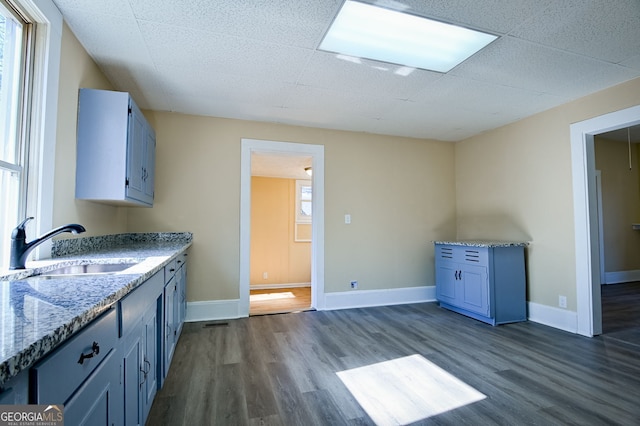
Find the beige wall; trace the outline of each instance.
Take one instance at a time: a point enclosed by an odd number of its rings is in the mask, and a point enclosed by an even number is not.
[[[616,272],[640,270],[640,231],[632,229],[631,223],[640,223],[640,178],[638,158],[638,144],[631,144],[631,170],[629,166],[629,147],[627,142],[614,141],[595,137],[595,149],[596,169],[601,171],[601,181],[602,193],[605,272]]]
[[[569,310],[576,311],[575,242],[569,124],[640,104],[640,78],[632,81],[575,101],[512,124],[463,141],[456,144],[456,189],[458,232],[459,238],[493,238],[513,240],[528,240],[532,242],[527,251],[528,301],[550,306],[557,306],[559,294],[567,296]]]
[[[311,283],[311,243],[295,241],[296,179],[289,179],[253,176],[251,184],[251,255],[250,286],[301,283]],[[265,272],[268,278],[263,278]]]
[[[129,229],[135,231],[193,231],[194,243],[190,257],[189,301],[235,299],[239,297],[240,146],[243,138],[317,144],[325,146],[325,292],[349,291],[349,280],[357,279],[362,290],[434,285],[432,240],[453,237],[455,233],[454,144],[447,143],[245,121],[154,112],[154,120],[157,134],[156,199],[153,209],[129,209]],[[344,225],[344,213],[352,214],[352,224]]]
[[[112,89],[111,85],[65,24],[62,37],[60,79],[58,105],[58,115],[55,168],[53,225],[57,226],[67,223],[80,223],[88,230],[83,236],[112,234],[126,231],[126,209],[99,204],[75,199],[76,134],[78,91],[80,87],[87,87],[103,89]],[[62,238],[68,238],[67,233]]]

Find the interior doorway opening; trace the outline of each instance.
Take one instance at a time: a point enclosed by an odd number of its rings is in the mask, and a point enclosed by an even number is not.
[[[313,186],[312,181],[312,158],[308,156],[284,155],[280,153],[254,151],[251,155],[251,225],[250,282],[249,315],[259,315],[297,312],[311,309],[311,266]]]
[[[577,304],[576,322],[578,334],[591,337],[602,333],[602,320],[600,248],[595,160],[594,136],[600,134],[625,128],[640,125],[640,105],[576,123],[570,125],[572,162],[575,237]]]
[[[238,316],[248,316],[250,312],[251,280],[251,241],[252,229],[251,225],[252,175],[252,157],[254,162],[257,156],[289,159],[291,163],[296,159],[310,159],[310,165],[302,168],[311,167],[312,171],[310,178],[312,189],[312,197],[311,210],[312,220],[310,224],[310,229],[301,227],[299,231],[301,235],[309,235],[311,248],[310,301],[309,306],[314,309],[324,309],[324,149],[323,145],[316,145],[248,139],[242,139],[241,162],[240,251],[240,274]],[[283,297],[275,295],[262,298],[275,297]]]

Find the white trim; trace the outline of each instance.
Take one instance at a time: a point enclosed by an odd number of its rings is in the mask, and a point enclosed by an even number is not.
[[[266,284],[262,285],[258,284],[250,285],[250,290],[276,289],[295,288],[311,287],[311,282],[303,282],[301,283],[294,283],[272,284]]]
[[[325,293],[325,302],[324,310],[332,310],[369,307],[431,302],[435,302],[435,286],[422,286],[396,289],[374,290],[362,290],[346,292]],[[241,310],[241,299],[223,300],[187,302],[186,322],[192,322],[232,319],[247,317]]]
[[[598,237],[598,227],[596,219],[597,203],[597,198],[595,194],[595,160],[593,136],[605,132],[640,124],[640,105],[572,124],[570,129],[573,187],[575,239],[577,318],[577,333],[587,336],[593,336],[602,333],[600,290],[599,258],[598,245],[595,241]]]
[[[598,231],[599,243],[598,241],[599,253],[600,277],[600,283],[606,283],[605,268],[605,255],[604,232],[603,204],[602,195],[602,190],[601,173],[600,169],[595,171],[597,202],[597,209]]]
[[[435,286],[421,286],[419,287],[413,287],[392,289],[376,290],[359,290],[343,292],[334,292],[325,294],[325,310],[330,310],[356,308],[405,304],[431,302],[435,301]]]
[[[578,333],[577,318],[577,314],[573,311],[569,311],[565,309],[557,308],[531,302],[528,302],[528,320],[534,322],[552,327],[569,332],[574,333]]]
[[[626,271],[605,272],[605,279],[603,284],[614,284],[640,281],[640,270],[630,270]]]
[[[317,145],[249,139],[241,139],[241,180],[240,203],[240,237],[239,312],[240,316],[249,316],[250,266],[251,179],[251,152],[264,152],[279,153],[283,155],[303,155],[312,157],[313,174],[311,178],[313,187],[312,222],[312,235],[311,250],[312,254],[311,269],[311,303],[313,308],[320,310],[324,308],[324,149],[324,145]]]
[[[239,299],[234,299],[232,300],[222,300],[204,301],[188,302],[185,321],[188,322],[209,321],[213,320],[234,319],[242,317],[239,313]]]
[[[62,15],[51,0],[21,0],[19,2],[37,23],[36,28],[33,82],[31,104],[31,121],[37,125],[30,127],[30,151],[38,158],[30,159],[31,164],[37,164],[39,168],[36,173],[29,171],[29,179],[36,177],[36,182],[31,181],[27,215],[35,216],[35,236],[44,234],[53,228],[53,207],[56,145],[57,131],[59,78],[63,24]],[[51,241],[50,239],[35,249],[35,259],[50,257]]]

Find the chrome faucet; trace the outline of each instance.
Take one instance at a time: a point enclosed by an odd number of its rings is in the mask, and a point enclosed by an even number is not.
[[[10,270],[25,269],[26,260],[32,249],[47,240],[63,232],[70,232],[74,234],[78,234],[87,231],[82,225],[76,224],[70,224],[61,226],[54,229],[28,243],[26,241],[26,234],[25,227],[28,221],[32,220],[34,217],[26,217],[13,231],[11,237],[10,260]]]

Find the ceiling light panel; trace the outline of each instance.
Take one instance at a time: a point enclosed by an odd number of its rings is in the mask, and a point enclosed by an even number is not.
[[[351,0],[347,0],[344,4],[319,47],[322,50],[355,57],[366,58],[410,67],[443,72],[447,72],[497,38],[497,36],[396,11]]]

